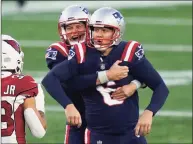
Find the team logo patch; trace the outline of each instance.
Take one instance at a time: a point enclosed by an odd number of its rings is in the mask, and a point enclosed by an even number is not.
[[[46,58],[54,60],[56,60],[57,52],[58,51],[55,51],[48,49],[46,54],[45,57]]]
[[[88,10],[89,9],[85,8],[81,11],[83,11],[87,14],[89,14]]]
[[[70,49],[69,52],[68,56],[68,60],[72,59],[75,55],[75,53],[73,49]]]
[[[144,55],[144,51],[141,45],[137,47],[140,49],[136,52],[135,53],[135,54],[138,58],[139,61]]]
[[[105,69],[105,64],[103,63],[100,64],[100,69],[103,70]]]
[[[122,18],[123,18],[121,14],[119,12],[115,12],[114,14],[113,12],[113,15],[117,21],[119,24]]]

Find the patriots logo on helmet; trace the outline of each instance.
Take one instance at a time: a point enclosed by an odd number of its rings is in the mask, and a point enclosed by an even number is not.
[[[119,24],[122,18],[123,18],[119,12],[115,12],[114,14],[113,12],[113,16],[115,17],[115,20],[116,18]]]
[[[89,9],[85,8],[81,11],[83,11],[87,14],[89,14],[88,10]]]

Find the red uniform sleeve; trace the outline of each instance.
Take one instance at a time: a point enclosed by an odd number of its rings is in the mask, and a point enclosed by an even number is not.
[[[17,85],[18,91],[17,95],[25,95],[29,97],[32,97],[37,96],[38,92],[38,86],[34,79],[30,76],[28,75],[24,76],[22,78],[18,78],[18,82]]]

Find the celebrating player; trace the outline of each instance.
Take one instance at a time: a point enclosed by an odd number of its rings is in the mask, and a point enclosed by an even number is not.
[[[77,56],[68,61],[65,61],[53,68],[45,77],[42,82],[47,91],[56,99],[61,98],[65,101],[65,93],[60,86],[60,82],[64,82],[76,75],[93,73],[102,70],[108,70],[116,60],[122,60],[121,65],[129,67],[129,74],[145,83],[153,92],[152,99],[140,118],[139,117],[138,94],[136,91],[133,96],[123,100],[116,100],[111,98],[118,94],[111,94],[117,89],[123,91],[125,85],[129,82],[129,77],[116,81],[110,81],[104,84],[102,84],[96,87],[90,87],[82,91],[81,92],[85,103],[86,111],[87,130],[85,136],[85,143],[96,143],[100,140],[104,144],[114,143],[119,144],[131,144],[136,143],[145,144],[146,142],[144,136],[150,132],[152,122],[152,118],[165,102],[169,92],[163,80],[147,59],[146,59],[142,45],[136,41],[121,41],[125,27],[124,18],[120,12],[112,8],[104,7],[95,11],[92,16],[90,22],[90,36],[88,44],[95,47],[93,48],[88,47],[83,43],[74,46]]]
[[[62,98],[55,98],[60,104],[64,106],[67,119],[68,125],[67,123],[66,127],[65,143],[72,144],[84,144],[84,134],[86,127],[85,112],[84,103],[81,95],[78,90],[82,90],[92,86],[97,86],[95,85],[107,82],[109,80],[118,80],[123,78],[127,76],[128,68],[124,66],[119,66],[120,61],[116,61],[110,69],[106,71],[102,71],[98,73],[94,72],[87,75],[85,74],[80,76],[76,76],[68,81],[67,85],[61,84],[63,88],[69,97],[71,99],[62,100]],[[61,41],[54,43],[50,45],[46,52],[46,60],[48,68],[51,69],[57,65],[65,60],[70,59],[75,55],[75,53],[72,46],[85,41],[87,32],[90,15],[87,9],[81,6],[74,5],[66,8],[61,14],[59,19],[58,28]],[[140,87],[140,82],[133,80],[130,84],[125,87],[127,89],[126,93],[119,93],[120,98],[126,98],[125,95],[128,97],[134,93],[136,89]],[[72,125],[80,125],[78,127]],[[66,101],[66,106],[63,105]],[[83,124],[80,126],[81,122]],[[80,117],[81,114],[81,119]]]
[[[46,124],[45,119],[41,116],[36,107],[36,102],[34,97],[38,95],[38,85],[31,76],[27,75],[21,75],[23,64],[22,58],[19,53],[9,44],[5,41],[2,41],[2,60],[1,73],[2,71],[1,78],[1,134],[1,142],[4,143],[26,143],[25,134],[25,122],[26,122],[32,134],[36,137],[41,138],[45,135],[46,131]]]

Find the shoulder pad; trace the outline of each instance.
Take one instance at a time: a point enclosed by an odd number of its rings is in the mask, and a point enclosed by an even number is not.
[[[28,75],[16,75],[14,76],[18,77],[17,85],[18,89],[18,91],[17,95],[27,95],[28,97],[32,97],[37,95],[38,93],[38,86],[34,79],[30,76]]]
[[[67,45],[63,42],[58,42],[51,44],[47,50],[48,52],[49,48],[51,48],[55,49],[63,55],[67,57],[68,55],[69,50],[68,49]]]
[[[144,51],[141,44],[139,42],[131,40],[131,41],[128,42],[125,47],[121,57],[121,60],[129,62],[130,62],[134,61],[132,60],[138,58],[140,60],[144,55]]]

